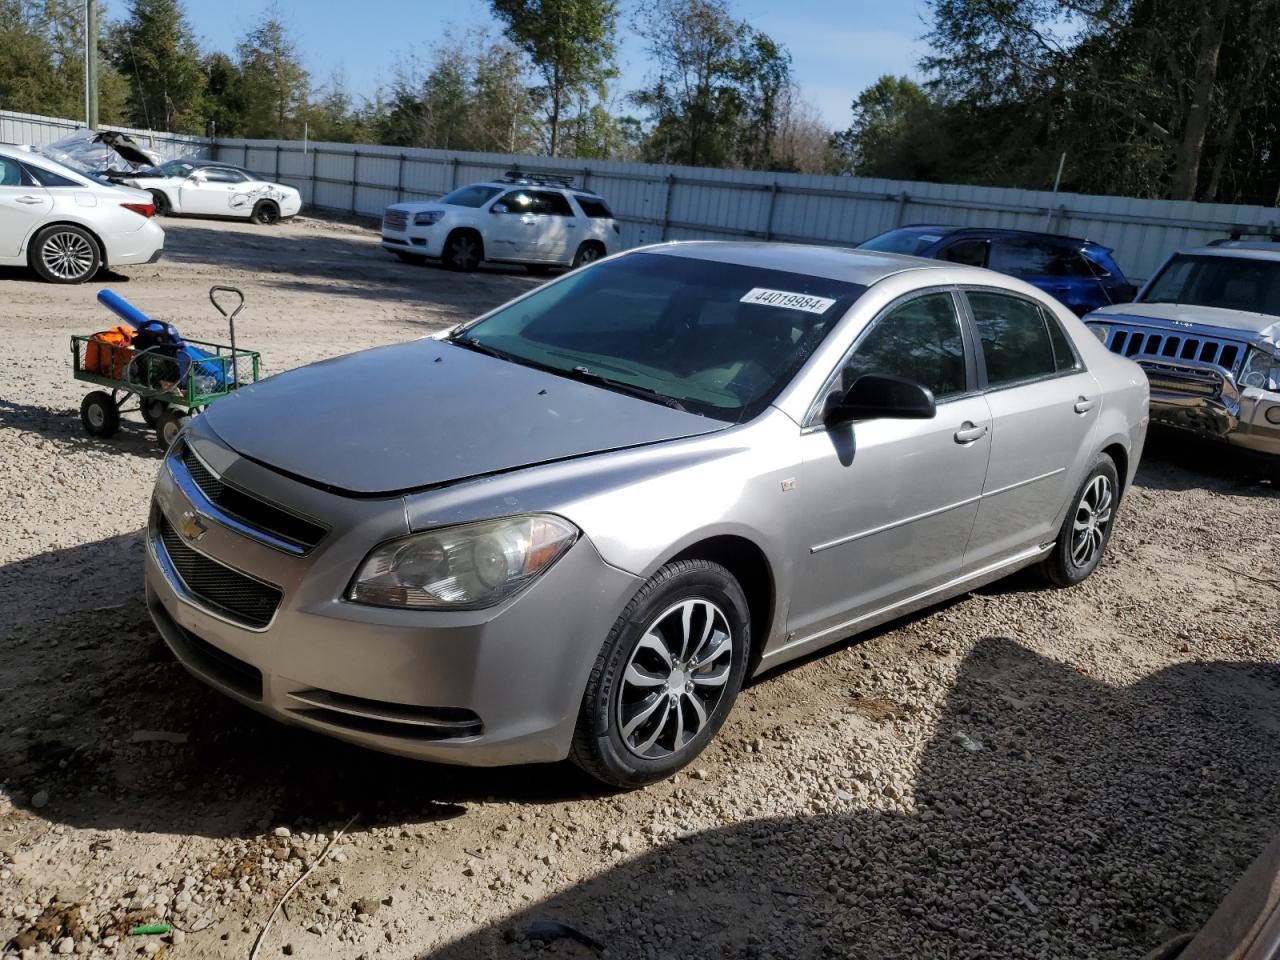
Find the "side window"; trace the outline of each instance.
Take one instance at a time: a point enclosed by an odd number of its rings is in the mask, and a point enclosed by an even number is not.
[[[212,167],[203,169],[206,178],[209,182],[228,183],[238,183],[245,182],[247,178],[242,174],[232,169]]]
[[[945,247],[937,255],[937,259],[960,264],[986,268],[990,247],[990,241],[984,240],[960,240]]]
[[[507,193],[497,202],[505,205],[510,213],[524,214],[537,212],[535,208],[535,201],[533,196],[528,190],[518,190]]]
[[[1057,372],[1065,372],[1080,369],[1082,365],[1068,337],[1057,318],[1050,311],[1042,307],[1042,311],[1049,334],[1053,350]]]
[[[1038,305],[1029,300],[998,293],[971,291],[967,295],[981,342],[989,387],[999,387],[1054,375],[1058,369],[1048,328]]]
[[[960,323],[951,293],[934,293],[920,296],[892,308],[875,322],[873,327],[861,338],[841,372],[841,388],[847,391],[861,375],[873,373],[886,374],[906,378],[929,388],[939,401],[966,391],[966,363]]]
[[[990,267],[996,271],[1018,276],[1056,276],[1060,277],[1089,276],[1090,271],[1081,254],[1073,246],[1030,239],[1004,238],[995,240],[992,251]]]
[[[18,187],[24,185],[23,168],[18,162],[6,157],[0,157],[0,186]]]
[[[545,215],[571,217],[575,216],[566,197],[560,193],[547,191],[540,191],[534,194],[537,212]]]
[[[27,174],[37,183],[45,187],[78,187],[83,188],[82,184],[41,167],[29,164],[26,168]]]
[[[613,215],[602,199],[575,194],[575,197],[585,216],[595,219],[612,219]]]

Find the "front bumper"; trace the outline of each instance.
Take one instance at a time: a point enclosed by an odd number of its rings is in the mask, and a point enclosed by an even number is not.
[[[430,227],[410,227],[402,233],[383,228],[381,246],[390,252],[426,257],[439,258],[442,253],[444,233],[436,228],[441,225],[437,224]]]
[[[306,555],[289,554],[225,524],[218,508],[194,491],[183,461],[170,451],[157,482],[146,553],[146,599],[157,627],[178,660],[195,676],[239,701],[274,718],[386,752],[439,761],[481,765],[556,761],[567,756],[588,674],[612,623],[641,581],[604,563],[589,540],[580,539],[537,583],[499,606],[479,611],[407,611],[363,606],[342,600],[348,580],[369,548],[384,538],[405,534],[403,500],[354,501],[302,485],[243,459],[199,433],[198,421],[185,438],[202,460],[225,481],[333,525],[323,539]],[[283,597],[268,624],[252,629],[192,593],[176,570],[158,530],[162,517],[177,531],[188,513],[199,517],[206,531],[183,545],[218,563],[278,587]]]
[[[1145,369],[1151,385],[1150,409],[1151,421],[1187,430],[1255,452],[1280,456],[1280,393],[1250,387],[1240,388],[1229,370],[1210,364],[1194,364],[1180,360],[1176,365],[1157,357],[1138,356],[1133,358]]]

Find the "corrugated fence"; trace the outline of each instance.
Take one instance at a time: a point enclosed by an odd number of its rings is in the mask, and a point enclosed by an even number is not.
[[[60,140],[86,126],[82,121],[33,115],[0,110],[0,143],[15,144],[28,144],[40,146]],[[167,157],[185,156],[206,157],[211,155],[212,141],[202,137],[102,125],[100,129],[126,133],[138,143]]]
[[[1201,244],[1234,228],[1274,230],[1280,222],[1277,208],[1142,199],[863,178],[789,174],[602,161],[575,161],[553,158],[345,144],[255,140],[217,140],[127,131],[174,155],[204,155],[207,149],[219,160],[235,162],[299,187],[308,205],[377,216],[388,203],[437,198],[457,186],[498,176],[510,169],[571,175],[579,185],[605,196],[622,224],[624,244],[631,246],[671,239],[740,238],[851,245],[898,225],[932,223],[1036,230],[1088,237],[1114,249],[1123,268],[1134,280],[1148,277],[1170,251]],[[0,112],[0,142],[48,142],[66,134],[76,122]]]

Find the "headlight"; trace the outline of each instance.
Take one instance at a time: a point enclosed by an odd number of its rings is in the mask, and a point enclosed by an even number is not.
[[[444,215],[443,211],[426,211],[416,213],[413,221],[415,226],[429,226],[439,221]]]
[[[1110,335],[1110,327],[1097,324],[1088,324],[1089,330],[1106,346]]]
[[[420,609],[475,609],[492,606],[521,590],[553,565],[575,541],[580,531],[566,521],[554,516],[541,514],[465,524],[416,534],[380,545],[364,560],[348,592],[348,600],[372,605]]]
[[[1272,391],[1280,391],[1280,360],[1255,348],[1250,350],[1240,376],[1240,385],[1248,387],[1257,387]]]

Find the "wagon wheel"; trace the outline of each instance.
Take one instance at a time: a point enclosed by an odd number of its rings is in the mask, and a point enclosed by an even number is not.
[[[140,412],[145,422],[153,428],[157,428],[161,417],[170,405],[162,399],[154,398],[152,399],[145,399],[140,402]]]
[[[178,408],[168,407],[160,416],[156,425],[157,439],[160,447],[167,451],[176,439],[185,422],[186,412]]]
[[[93,391],[86,395],[81,405],[81,420],[86,431],[91,437],[108,438],[116,434],[119,428],[119,409],[112,396],[102,391]]]

